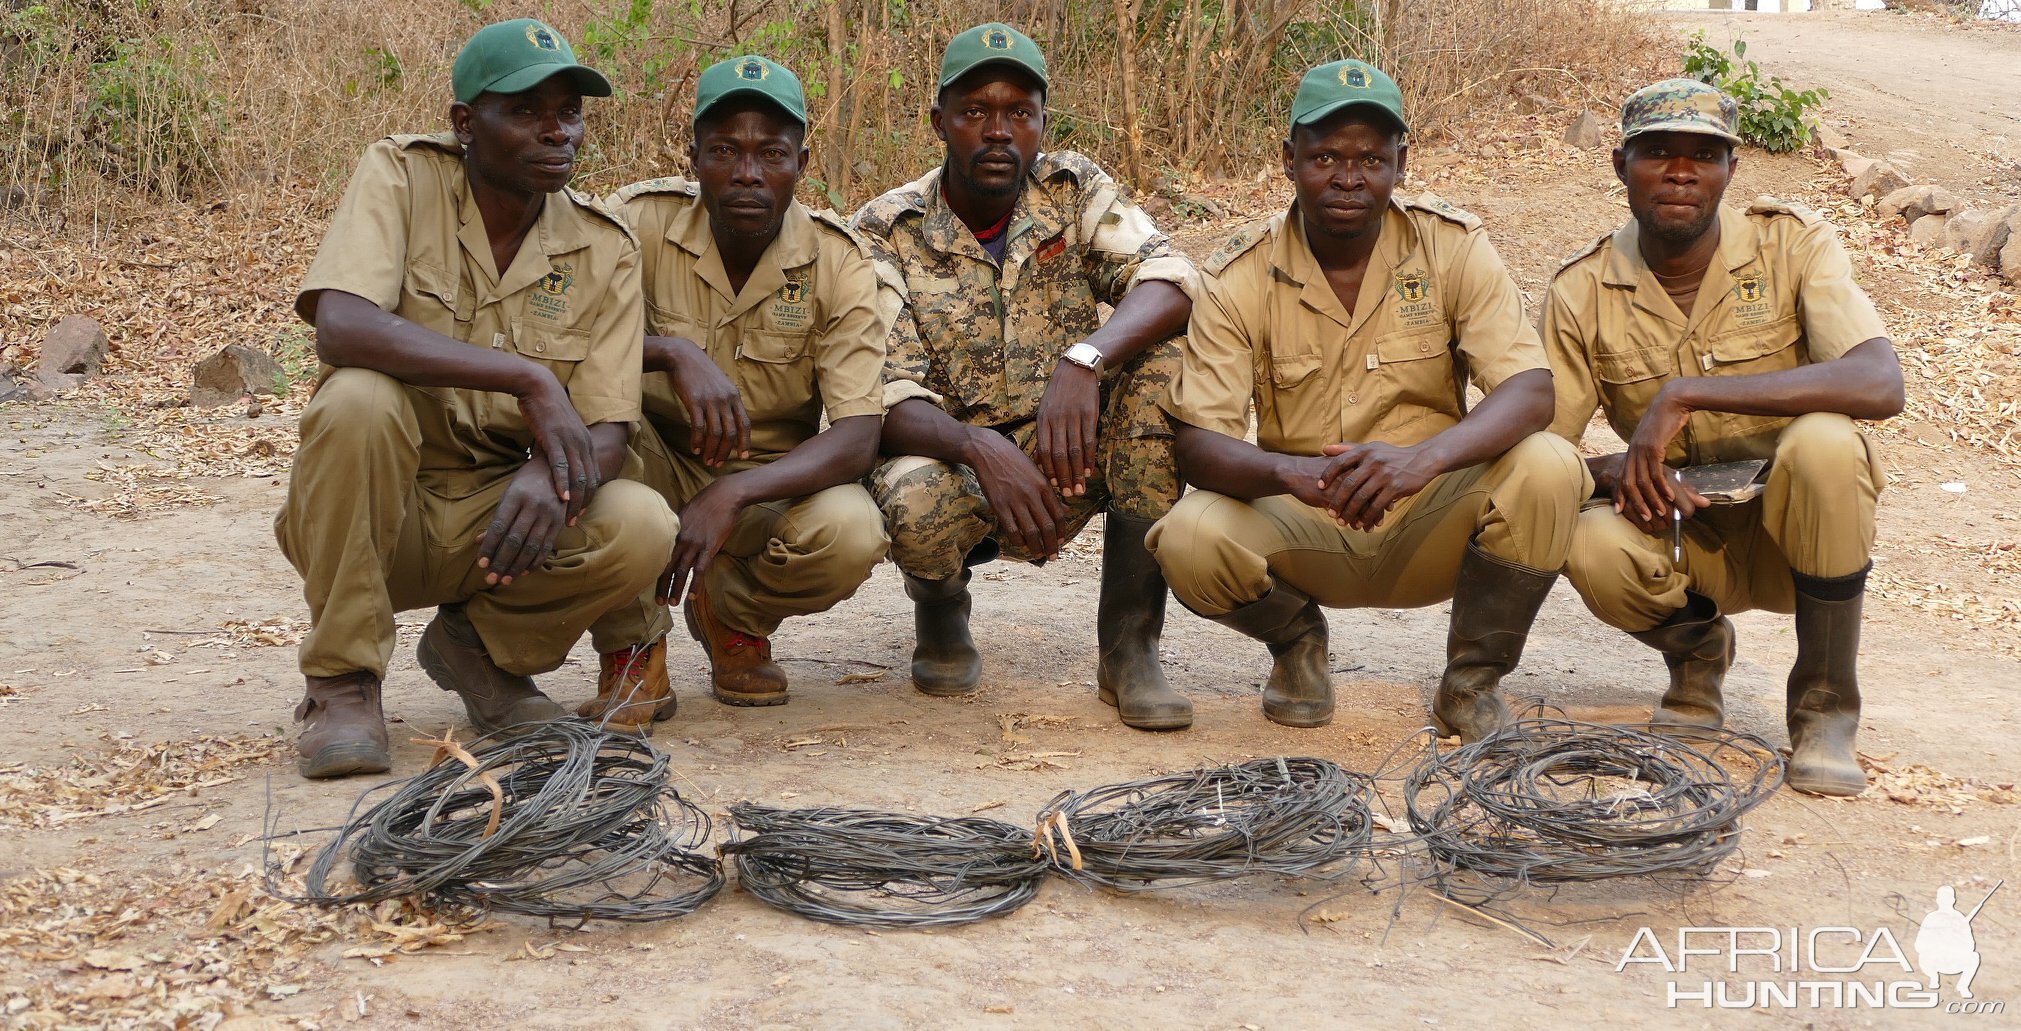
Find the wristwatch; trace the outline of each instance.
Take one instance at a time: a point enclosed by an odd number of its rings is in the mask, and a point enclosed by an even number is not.
[[[1103,356],[1098,348],[1084,341],[1073,345],[1066,350],[1062,357],[1066,361],[1098,373],[1102,370]]]

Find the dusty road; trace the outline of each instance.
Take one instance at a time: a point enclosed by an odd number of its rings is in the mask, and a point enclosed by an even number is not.
[[[397,933],[267,907],[248,874],[270,808],[283,831],[331,826],[365,783],[305,784],[293,775],[284,732],[299,686],[287,642],[302,614],[298,585],[268,535],[283,482],[275,476],[152,478],[140,512],[101,512],[161,439],[86,394],[53,404],[0,408],[0,950],[0,1010],[12,1024],[70,1005],[74,1024],[236,996],[234,1026],[1072,1027],[1587,1026],[1645,1023],[1793,1027],[2000,1026],[2021,1003],[2021,808],[2015,805],[2021,628],[1947,599],[2011,600],[2021,465],[1953,439],[1935,418],[1889,430],[1878,569],[1894,588],[1870,603],[1862,672],[1869,700],[1860,744],[1895,789],[1844,802],[1780,794],[1748,821],[1742,853],[1705,884],[1623,882],[1520,894],[1505,911],[1550,940],[1549,947],[1366,870],[1333,882],[1262,881],[1126,898],[1053,882],[1036,903],[1002,921],[935,932],[873,934],[804,922],[729,891],[695,916],[662,924],[568,930],[510,918],[460,940],[421,934],[413,955],[387,951]],[[1255,699],[1267,659],[1255,644],[1173,607],[1164,654],[1171,677],[1199,706],[1195,729],[1162,736],[1124,730],[1092,696],[1096,554],[1080,546],[1055,565],[984,569],[973,621],[988,665],[981,693],[956,702],[917,695],[905,679],[909,606],[889,565],[830,617],[789,623],[775,643],[796,683],[789,706],[739,711],[707,699],[697,651],[681,640],[673,656],[682,714],[659,732],[684,792],[720,815],[732,801],[857,806],[1024,821],[1055,792],[1254,756],[1309,753],[1371,770],[1420,726],[1445,635],[1445,608],[1331,614],[1341,716],[1331,728],[1294,732],[1263,721]],[[2008,1007],[1994,1018],[1803,1006],[1738,1016],[1665,1006],[1669,981],[1692,991],[1723,973],[1698,960],[1682,975],[1618,961],[1644,926],[1674,949],[1677,927],[1859,928],[1865,943],[1884,930],[1906,947],[1940,883],[1974,902],[2002,876],[2015,879],[1978,917],[1978,1001]],[[1549,151],[1490,160],[1425,153],[1421,181],[1485,216],[1533,303],[1557,259],[1625,215],[1600,155]],[[1660,659],[1592,619],[1561,585],[1507,688],[1596,718],[1637,719],[1660,692]],[[1900,266],[1868,226],[1848,234],[1907,355],[1933,353],[1964,326],[2012,349],[2021,325],[1980,326],[1989,286],[1925,261]],[[1782,741],[1780,697],[1793,646],[1787,617],[1747,613],[1730,688],[1733,725]],[[430,750],[406,741],[459,723],[454,700],[429,685],[404,647],[389,675],[398,774],[415,772]],[[1749,156],[1735,191],[1827,199],[1833,171],[1808,160]],[[119,761],[187,771],[199,790],[114,796]],[[593,690],[595,657],[584,650],[544,684],[566,702]],[[1261,213],[1285,196],[1271,185],[1228,188],[1231,205]],[[192,426],[189,438],[272,425],[270,415]],[[1747,968],[1757,981],[1850,976],[1772,973],[1759,957]],[[1196,225],[1181,236],[1198,254],[1218,232]],[[1919,396],[1967,388],[1911,377]],[[407,613],[408,645],[427,614]],[[1907,978],[1889,963],[1863,975]],[[2013,380],[1984,387],[2011,399]]]

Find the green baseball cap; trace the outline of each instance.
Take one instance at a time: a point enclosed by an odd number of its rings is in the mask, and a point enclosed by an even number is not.
[[[698,79],[693,121],[698,123],[709,109],[733,97],[748,95],[760,97],[771,102],[804,127],[807,123],[806,106],[802,84],[794,73],[777,63],[761,56],[746,55],[727,59],[706,69]]]
[[[1050,89],[1046,61],[1038,46],[1030,37],[1003,23],[988,23],[971,28],[953,37],[944,53],[938,87],[944,89],[971,71],[986,65],[1000,63],[1012,65],[1032,75],[1044,89]]]
[[[519,19],[486,26],[471,37],[455,60],[452,70],[452,87],[455,100],[469,104],[483,92],[516,93],[528,90],[558,74],[567,74],[578,92],[584,96],[609,97],[613,92],[611,84],[602,74],[578,63],[568,40],[549,26],[535,19]]]
[[[1680,78],[1661,81],[1642,88],[1628,98],[1622,109],[1621,126],[1624,142],[1640,134],[1652,132],[1680,132],[1715,136],[1739,145],[1737,102],[1715,87],[1697,80]]]
[[[1319,121],[1336,112],[1354,105],[1367,105],[1385,112],[1407,131],[1400,89],[1392,78],[1374,66],[1364,62],[1350,59],[1322,64],[1308,71],[1301,81],[1292,105],[1291,123],[1294,127]]]

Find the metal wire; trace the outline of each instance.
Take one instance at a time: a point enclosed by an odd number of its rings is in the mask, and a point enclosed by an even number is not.
[[[1308,874],[1332,862],[1366,853],[1371,837],[1372,781],[1324,759],[1302,758],[1264,758],[1237,765],[1195,770],[1058,796],[1039,813],[1039,838],[1060,873],[1075,880],[1127,892],[1165,889],[1261,873]]]
[[[565,718],[509,740],[477,739],[463,759],[439,762],[360,814],[369,791],[356,802],[344,827],[320,850],[306,877],[306,902],[337,905],[424,894],[444,903],[558,919],[638,921],[685,915],[721,890],[726,880],[719,860],[693,851],[709,838],[712,824],[704,811],[679,796],[668,781],[668,759],[641,738],[607,732],[586,721]],[[346,893],[328,888],[333,870],[347,860],[361,889]]]
[[[790,810],[741,803],[730,808],[733,822],[753,835],[723,844],[719,851],[733,857],[742,890],[766,904],[822,922],[861,926],[912,927],[961,924],[1008,913],[1035,899],[1049,866],[1035,855],[1029,830],[980,817],[942,818],[835,808]]]
[[[1540,715],[1522,719],[1473,744],[1442,752],[1436,741],[1405,778],[1402,792],[1407,819],[1432,863],[1432,878],[1444,886],[1449,875],[1465,870],[1510,883],[1467,893],[1490,899],[1522,885],[1673,873],[1702,876],[1739,846],[1741,817],[1767,799],[1783,781],[1784,760],[1764,738],[1725,730],[1693,731],[1689,741],[1676,737],[1677,728],[1607,725]]]

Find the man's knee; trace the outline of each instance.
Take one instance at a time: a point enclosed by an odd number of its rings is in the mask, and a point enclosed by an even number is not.
[[[678,519],[658,492],[635,480],[615,480],[602,485],[579,522],[599,555],[599,566],[632,572],[648,571],[656,577],[668,562],[679,527]]]
[[[988,534],[988,527],[980,498],[973,496],[959,467],[918,456],[904,456],[888,461],[872,475],[872,493],[879,517],[888,534],[890,558],[907,573],[933,580],[958,574],[965,554]]]
[[[811,555],[818,555],[844,579],[852,575],[859,584],[886,555],[890,544],[879,508],[864,489],[853,484],[828,489],[820,493],[805,515],[803,524],[796,526],[795,549]]]
[[[1233,583],[1238,555],[1243,549],[1236,539],[1235,518],[1244,507],[1243,502],[1217,493],[1196,490],[1183,498],[1146,533],[1146,545],[1163,572],[1174,595],[1195,611],[1223,612],[1233,607],[1228,600],[1238,586]]]
[[[1587,466],[1570,443],[1558,435],[1546,432],[1529,434],[1509,449],[1497,463],[1505,468],[1505,480],[1515,489],[1538,500],[1575,509],[1590,496],[1593,486]]]
[[[300,430],[305,445],[312,445],[313,441],[334,436],[355,439],[373,435],[395,434],[407,435],[412,433],[413,413],[405,385],[395,378],[373,370],[358,368],[345,368],[336,370],[320,384],[302,416]]]
[[[1836,413],[1811,413],[1796,418],[1779,434],[1774,463],[1782,475],[1807,486],[1837,491],[1867,466],[1868,458],[1865,443],[1852,419]]]
[[[1653,617],[1651,598],[1660,586],[1663,571],[1657,568],[1658,560],[1642,543],[1642,535],[1629,520],[1603,505],[1584,510],[1578,517],[1564,574],[1597,618],[1617,628],[1634,632],[1648,629],[1661,619]]]

